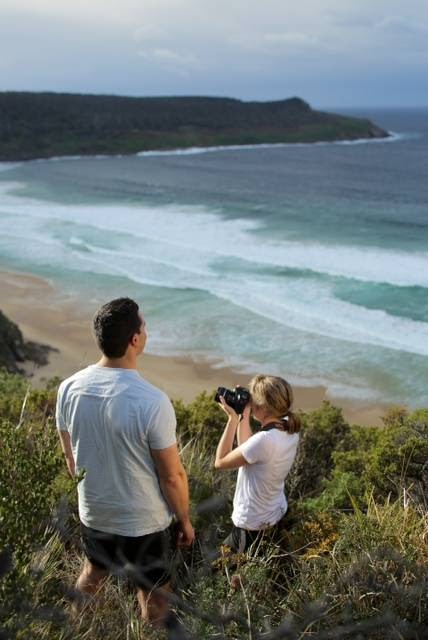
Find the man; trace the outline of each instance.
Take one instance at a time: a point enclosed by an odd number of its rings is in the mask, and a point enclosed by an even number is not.
[[[147,338],[144,319],[136,303],[128,298],[120,298],[105,304],[96,314],[93,321],[94,334],[102,355],[101,359],[62,382],[58,392],[56,416],[60,439],[70,474],[79,477],[78,496],[82,543],[86,558],[84,566],[76,584],[77,590],[86,594],[95,594],[109,573],[124,567],[135,581],[143,619],[159,625],[165,622],[169,609],[165,592],[170,591],[170,576],[168,572],[168,557],[170,550],[170,526],[173,513],[177,521],[179,545],[191,545],[195,533],[190,521],[187,477],[179,456],[176,441],[176,421],[173,407],[165,394],[142,378],[137,371],[137,357],[143,353]]]

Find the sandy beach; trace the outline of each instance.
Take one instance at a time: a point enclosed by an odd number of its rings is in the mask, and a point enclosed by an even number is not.
[[[29,362],[25,368],[31,376],[32,383],[36,385],[53,376],[64,378],[98,359],[99,353],[91,333],[91,314],[87,300],[84,308],[78,308],[77,301],[68,299],[48,281],[33,275],[0,270],[0,309],[13,321],[19,325],[25,339],[49,345],[57,350],[50,353],[48,365],[39,368]],[[159,356],[150,353],[150,332],[147,351],[140,360],[140,373],[151,382],[162,389],[172,398],[190,402],[201,390],[211,392],[218,386],[232,387],[237,384],[246,385],[252,374],[243,374],[226,367],[219,367],[212,363],[185,358]],[[294,408],[308,410],[318,408],[325,398],[342,407],[345,416],[350,423],[379,425],[387,407],[328,398],[324,387],[293,387],[295,394]]]

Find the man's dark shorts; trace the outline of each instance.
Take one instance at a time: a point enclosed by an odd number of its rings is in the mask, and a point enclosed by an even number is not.
[[[103,532],[87,527],[81,523],[81,539],[84,552],[89,561],[95,566],[114,574],[125,573],[132,583],[138,587],[147,590],[164,585],[171,580],[170,570],[172,550],[172,544],[170,528],[157,532],[137,537],[130,537]]]

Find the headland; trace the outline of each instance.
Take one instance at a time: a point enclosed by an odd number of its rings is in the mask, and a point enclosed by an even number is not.
[[[388,133],[369,120],[315,110],[303,99],[296,97],[270,102],[249,102],[228,98],[189,96],[185,97],[131,97],[99,95],[23,92],[0,92],[0,161],[18,161],[57,156],[90,155],[124,155],[153,150],[185,149],[195,147],[205,147],[264,144],[326,142],[389,137]]]

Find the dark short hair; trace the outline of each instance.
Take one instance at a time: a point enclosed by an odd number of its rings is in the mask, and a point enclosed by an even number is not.
[[[103,354],[109,358],[119,358],[123,356],[132,338],[135,334],[140,332],[142,322],[139,312],[139,308],[136,302],[129,298],[119,298],[111,301],[102,306],[96,313],[93,319],[93,328],[96,340],[99,347]]]

